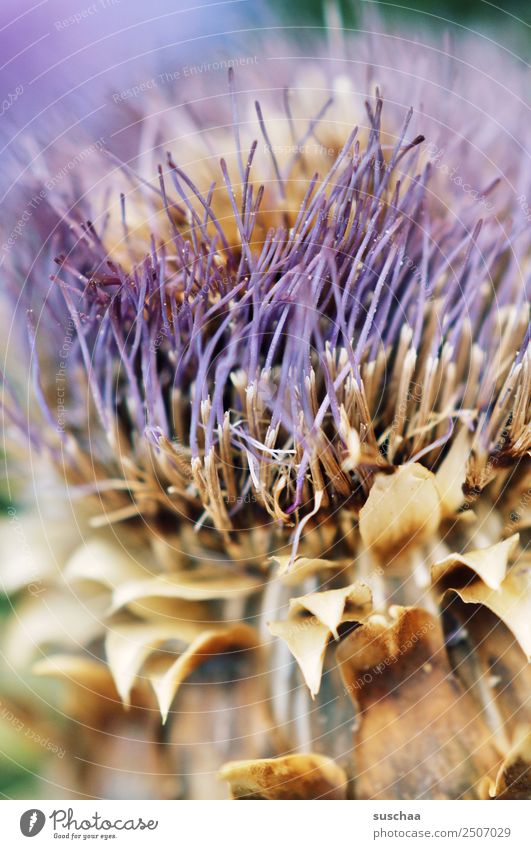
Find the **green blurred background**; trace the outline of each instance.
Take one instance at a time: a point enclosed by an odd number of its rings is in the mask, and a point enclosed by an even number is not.
[[[336,6],[339,10],[345,26],[350,27],[358,25],[363,14],[375,12],[390,24],[412,23],[417,27],[441,28],[453,24],[459,27],[468,27],[474,30],[495,30],[500,34],[500,26],[512,37],[523,37],[529,41],[529,28],[531,24],[531,3],[527,0],[505,0],[502,5],[489,2],[485,0],[447,0],[443,3],[436,0],[407,0],[403,3],[377,2],[370,0],[336,0],[332,4],[322,0],[293,0],[289,4],[282,0],[270,0],[269,4],[288,24],[324,26],[326,18],[326,5]]]

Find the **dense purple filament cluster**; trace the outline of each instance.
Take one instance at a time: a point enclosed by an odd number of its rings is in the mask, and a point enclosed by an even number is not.
[[[66,366],[68,388],[67,425],[58,432],[61,440],[70,431],[99,462],[108,465],[116,460],[115,422],[127,436],[131,456],[142,467],[147,447],[158,451],[161,439],[178,440],[190,462],[218,451],[221,431],[228,426],[232,453],[241,493],[257,486],[258,468],[264,464],[285,470],[287,481],[282,505],[287,516],[301,505],[311,463],[327,444],[340,467],[345,444],[341,415],[346,385],[355,386],[362,399],[364,371],[382,355],[386,360],[379,392],[370,409],[349,410],[352,422],[385,460],[387,432],[395,415],[392,370],[408,348],[418,357],[418,382],[425,380],[420,371],[447,350],[448,368],[464,357],[465,337],[483,353],[473,392],[476,419],[471,426],[484,428],[487,454],[491,448],[488,422],[501,388],[496,377],[501,314],[509,305],[519,313],[527,309],[526,286],[517,278],[518,251],[528,251],[529,235],[522,229],[508,233],[493,219],[468,222],[448,213],[432,186],[431,164],[422,157],[424,137],[408,138],[411,109],[392,148],[381,143],[383,102],[378,96],[374,108],[367,103],[368,127],[353,130],[327,173],[310,176],[298,211],[291,212],[281,205],[301,179],[297,156],[284,176],[272,152],[275,178],[267,187],[253,180],[253,163],[258,143],[254,141],[245,163],[237,134],[237,179],[220,161],[220,185],[203,194],[171,158],[159,171],[158,204],[166,212],[167,232],[153,233],[143,261],[120,263],[106,253],[105,236],[86,221],[81,238],[74,239],[65,226],[59,226],[63,248],[36,328],[30,320],[34,386],[46,419],[52,426],[58,414],[39,359],[40,340],[70,320],[75,331]],[[446,425],[429,428],[421,455],[443,446],[450,438],[468,388],[469,350],[458,370]],[[175,393],[183,401],[184,431],[173,422]],[[513,368],[517,368],[529,343],[529,329],[515,352]],[[124,245],[130,246],[126,200],[122,198]],[[262,112],[257,104],[258,122],[266,144],[271,148]],[[221,219],[214,208],[221,195],[227,212]],[[88,431],[89,408],[93,405],[98,417]],[[412,459],[407,440],[401,454],[402,460]]]

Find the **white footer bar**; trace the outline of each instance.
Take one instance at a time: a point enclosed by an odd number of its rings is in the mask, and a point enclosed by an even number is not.
[[[72,844],[125,847],[148,847],[180,849],[291,849],[315,849],[382,847],[434,848],[471,849],[478,846],[522,849],[531,846],[531,802],[449,802],[435,801],[413,802],[326,802],[276,802],[262,803],[162,801],[10,801],[0,802],[1,845],[9,849],[20,846],[40,848]]]

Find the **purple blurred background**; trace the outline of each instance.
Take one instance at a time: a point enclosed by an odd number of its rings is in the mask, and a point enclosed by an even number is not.
[[[4,166],[1,170],[0,187],[3,199],[14,190],[21,165],[27,157],[28,138],[33,142],[32,159],[50,143],[59,148],[66,137],[70,143],[113,132],[112,93],[140,84],[152,74],[180,69],[188,62],[213,62],[245,51],[246,40],[259,21],[261,3],[254,0],[149,0],[55,0],[3,0],[0,9],[1,90],[0,149]],[[13,157],[18,161],[19,168],[8,167]]]

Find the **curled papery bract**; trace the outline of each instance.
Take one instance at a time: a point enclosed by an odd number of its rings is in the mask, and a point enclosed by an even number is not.
[[[290,615],[294,618],[305,611],[313,615],[324,625],[328,627],[334,639],[338,639],[338,626],[345,621],[354,621],[356,617],[363,617],[370,609],[372,601],[372,595],[369,587],[361,582],[346,587],[307,594],[290,600]]]
[[[467,478],[467,468],[471,450],[472,436],[469,430],[464,425],[453,441],[447,455],[439,467],[436,474],[436,481],[441,501],[442,517],[454,517],[465,500],[463,489]]]
[[[276,575],[277,579],[281,580],[283,584],[290,586],[302,583],[306,578],[314,576],[320,573],[326,575],[332,573],[339,573],[345,569],[348,561],[339,561],[329,560],[321,558],[297,557],[293,563],[291,563],[291,557],[288,555],[284,556],[275,556],[272,560],[278,564],[278,569]]]
[[[60,645],[69,651],[78,649],[80,645],[84,645],[97,638],[101,633],[108,603],[108,596],[92,586],[76,593],[67,593],[43,584],[38,587],[38,593],[27,596],[22,600],[18,608],[18,615],[9,622],[4,638],[4,651],[10,662],[18,666],[29,665],[42,651],[56,645]]]
[[[319,692],[326,649],[331,638],[331,633],[328,627],[312,616],[267,623],[269,630],[273,636],[282,639],[287,645],[291,653],[299,665],[305,681],[313,698]]]
[[[531,703],[529,696],[531,689],[531,665],[515,636],[506,624],[484,605],[464,603],[456,593],[448,593],[443,599],[442,614],[447,642],[447,649],[453,670],[467,691],[475,698],[478,708],[489,723],[501,751],[505,751],[518,726],[531,724]]]
[[[257,632],[250,626],[243,623],[217,625],[185,618],[181,619],[176,616],[173,621],[169,616],[166,621],[130,622],[111,624],[105,641],[107,658],[117,689],[124,704],[129,705],[131,690],[142,670],[147,665],[141,679],[151,682],[160,708],[162,718],[165,723],[173,699],[181,683],[195,668],[215,655],[221,656],[247,649],[254,649],[258,644]],[[165,648],[165,656],[156,653]]]
[[[505,758],[498,772],[495,782],[490,782],[489,791],[489,797],[501,800],[529,800],[531,796],[531,726],[522,726],[517,729],[512,747]]]
[[[111,624],[108,629],[105,640],[106,658],[120,696],[125,704],[129,704],[130,691],[144,663],[150,655],[165,644],[174,642],[183,647],[192,643],[201,631],[201,623],[177,619],[173,621],[145,622],[129,622]]]
[[[477,578],[481,579],[486,586],[496,590],[500,588],[506,576],[509,561],[517,549],[519,538],[517,533],[509,538],[486,548],[462,553],[452,553],[442,560],[436,562],[431,569],[432,581],[439,587],[443,589],[450,586],[463,586]]]
[[[291,599],[288,618],[283,621],[270,622],[267,626],[273,635],[284,640],[299,665],[312,698],[319,692],[326,649],[331,639],[339,639],[338,628],[344,622],[359,622],[368,614],[371,608],[372,595],[368,586],[360,583],[341,588],[312,593]]]
[[[69,715],[77,718],[103,722],[110,715],[120,713],[121,700],[108,665],[101,661],[78,654],[52,654],[34,663],[32,670],[34,675],[58,680],[62,686],[64,706]],[[136,690],[133,702],[142,704],[146,702],[145,695]]]
[[[390,475],[377,474],[366,502],[360,511],[359,522],[360,534],[365,545],[383,558],[398,557],[413,544],[420,544],[428,539],[437,531],[441,517],[441,500],[434,473],[418,463],[412,463],[401,466]]]
[[[254,650],[258,645],[258,636],[255,630],[249,625],[239,623],[232,625],[220,626],[203,631],[186,649],[177,659],[169,658],[156,666],[153,673],[147,672],[153,686],[160,709],[163,722],[166,722],[170,708],[180,685],[198,666],[215,656],[219,658],[246,650]]]
[[[222,567],[212,568],[203,567],[194,571],[181,572],[168,575],[164,574],[138,581],[128,581],[119,586],[113,594],[113,609],[117,610],[126,605],[148,598],[170,598],[188,601],[205,601],[217,599],[232,599],[251,594],[258,591],[263,584],[261,580],[243,573],[225,572]]]
[[[337,654],[345,689],[360,712],[359,727],[354,733],[354,768],[356,796],[360,798],[387,799],[437,799],[478,798],[480,781],[495,769],[499,759],[488,729],[472,699],[453,675],[449,667],[439,622],[430,614],[419,608],[392,608],[388,619],[380,615],[373,616],[339,643]]]
[[[504,579],[498,587],[492,588],[479,579],[460,587],[457,581],[452,582],[444,597],[450,601],[452,593],[456,593],[465,604],[484,606],[494,613],[513,633],[528,660],[531,661],[531,574],[529,568],[524,565],[515,565],[508,572]]]
[[[229,782],[232,796],[236,799],[294,799],[298,800],[321,799],[345,799],[348,781],[346,773],[331,759],[315,754],[309,753],[268,759],[230,762],[224,765],[219,776]]]
[[[88,540],[74,551],[66,563],[64,570],[65,576],[69,582],[84,581],[99,583],[113,590],[131,581],[144,579],[150,574],[143,563],[145,552],[139,550],[135,558],[109,541],[94,538]]]

